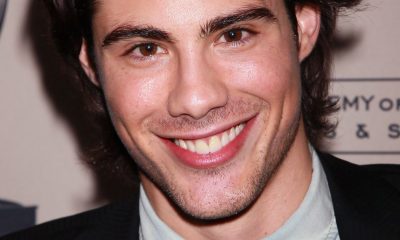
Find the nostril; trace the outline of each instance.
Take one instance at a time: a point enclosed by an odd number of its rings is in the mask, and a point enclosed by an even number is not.
[[[228,100],[228,96],[227,91],[222,88],[221,87],[204,83],[205,84],[195,85],[179,86],[179,88],[174,89],[168,100],[168,106],[170,114],[175,117],[186,115],[191,117],[195,119],[199,119],[205,116],[210,111],[216,108],[222,107],[226,105]]]

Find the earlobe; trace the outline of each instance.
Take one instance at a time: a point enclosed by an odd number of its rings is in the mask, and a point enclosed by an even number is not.
[[[318,8],[311,6],[297,6],[296,9],[296,14],[298,25],[298,31],[299,61],[303,61],[312,51],[318,38],[320,27],[320,12]]]
[[[100,86],[100,84],[98,80],[94,70],[91,63],[89,56],[87,42],[84,40],[83,39],[79,57],[80,63],[82,68],[85,72],[86,74],[89,78],[92,83],[97,86]]]

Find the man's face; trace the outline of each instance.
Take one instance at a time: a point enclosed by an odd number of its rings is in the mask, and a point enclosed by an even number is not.
[[[197,218],[214,219],[233,215],[248,207],[263,190],[272,172],[276,169],[298,134],[298,128],[301,117],[300,109],[301,89],[299,71],[299,54],[283,1],[237,0],[101,0],[94,18],[94,40],[99,79],[93,79],[103,89],[113,123],[120,137],[141,170],[141,180],[150,196],[160,190],[184,212]],[[163,201],[149,197],[154,206]]]

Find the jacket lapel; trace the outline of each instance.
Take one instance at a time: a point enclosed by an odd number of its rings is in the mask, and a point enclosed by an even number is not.
[[[338,228],[341,240],[345,240],[349,239],[354,240],[382,239],[387,240],[395,239],[400,240],[400,195],[399,191],[383,179],[360,166],[355,165],[336,158],[330,155],[319,153],[320,158],[326,174],[331,194]]]
[[[95,224],[91,224],[92,227],[88,227],[81,233],[77,239],[82,240],[108,240],[112,239],[119,240],[139,240],[139,226],[140,222],[139,217],[139,192],[137,191],[132,199],[128,199],[124,201],[114,203],[110,205],[105,208],[101,209],[102,213],[96,215],[96,219],[90,218],[90,222],[95,222]]]

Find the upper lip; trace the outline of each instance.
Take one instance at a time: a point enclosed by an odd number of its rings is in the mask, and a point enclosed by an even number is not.
[[[211,125],[208,127],[204,128],[204,130],[197,130],[189,131],[191,130],[185,131],[184,129],[174,130],[168,133],[165,133],[155,134],[162,138],[169,139],[173,139],[192,140],[206,138],[223,132],[229,129],[242,123],[245,123],[256,116],[256,114],[254,114],[247,117],[234,121],[227,123],[223,123],[219,126],[215,125]]]

